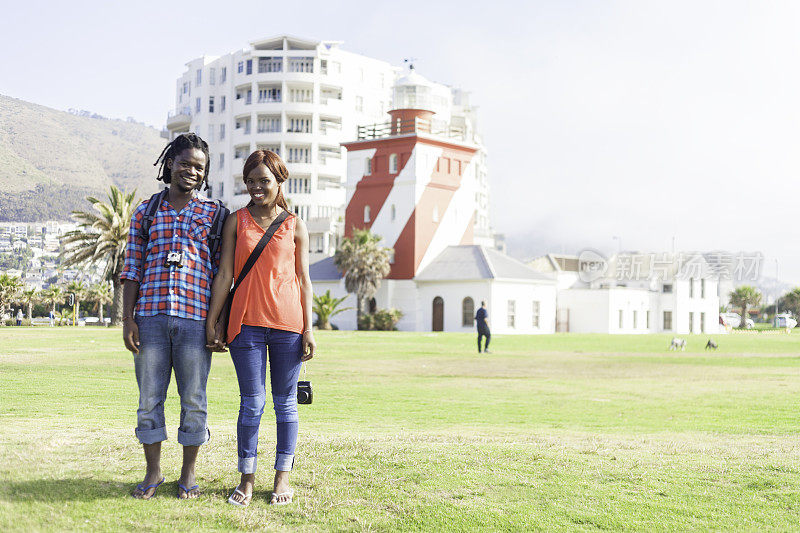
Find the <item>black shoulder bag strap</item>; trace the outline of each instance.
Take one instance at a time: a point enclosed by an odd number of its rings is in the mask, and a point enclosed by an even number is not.
[[[249,256],[228,296],[226,303],[220,318],[224,318],[224,323],[226,328],[229,320],[230,311],[235,292],[258,259],[266,246],[274,234],[283,222],[288,216],[288,213],[285,209],[275,218]]]
[[[141,260],[139,266],[140,283],[142,283],[144,278],[144,267],[148,251],[148,247],[150,235],[150,229],[158,211],[165,197],[168,192],[168,188],[164,188],[163,190],[157,193],[153,194],[148,202],[147,206],[140,229],[140,237],[144,242],[144,248],[141,255]]]

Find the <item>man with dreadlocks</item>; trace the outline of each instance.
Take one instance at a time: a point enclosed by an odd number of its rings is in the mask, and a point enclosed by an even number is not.
[[[136,435],[143,446],[147,466],[144,479],[133,492],[135,498],[150,499],[164,480],[160,466],[161,442],[167,439],[164,411],[164,402],[173,369],[180,399],[181,407],[178,441],[183,447],[183,464],[178,484],[178,497],[195,498],[201,493],[195,481],[195,464],[199,447],[208,440],[206,385],[211,361],[211,352],[206,348],[205,325],[212,280],[219,263],[218,248],[209,244],[209,235],[220,216],[228,212],[221,205],[196,194],[208,180],[209,152],[207,143],[192,132],[178,136],[165,147],[155,164],[160,164],[158,179],[168,184],[168,188],[139,205],[132,216],[123,271],[123,336],[125,345],[134,355],[135,372],[139,389]]]

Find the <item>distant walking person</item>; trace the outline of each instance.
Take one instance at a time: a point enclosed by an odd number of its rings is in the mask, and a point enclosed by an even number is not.
[[[21,327],[23,319],[24,315],[21,307],[19,309],[16,316],[16,325]]]
[[[491,337],[488,321],[488,313],[486,309],[486,302],[481,300],[481,306],[477,311],[475,316],[478,335],[477,339],[478,345],[478,352],[481,353],[481,341],[482,337],[485,337],[485,342],[483,348],[483,353],[490,353],[488,349]]]

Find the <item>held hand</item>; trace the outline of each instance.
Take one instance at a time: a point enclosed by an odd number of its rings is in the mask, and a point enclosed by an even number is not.
[[[134,354],[139,354],[139,333],[138,326],[132,318],[128,318],[124,320],[123,327],[123,339],[126,348]]]
[[[308,361],[314,357],[316,347],[316,343],[314,337],[313,332],[309,330],[303,333],[303,353],[301,357],[302,362]]]
[[[218,322],[213,326],[207,323],[206,328],[207,348],[213,352],[226,352],[224,340],[224,333],[222,330],[221,324]]]

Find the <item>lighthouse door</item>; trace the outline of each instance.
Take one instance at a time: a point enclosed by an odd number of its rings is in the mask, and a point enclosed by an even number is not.
[[[432,331],[443,331],[444,319],[443,321],[444,309],[444,303],[441,297],[438,296],[433,299],[432,310]]]

